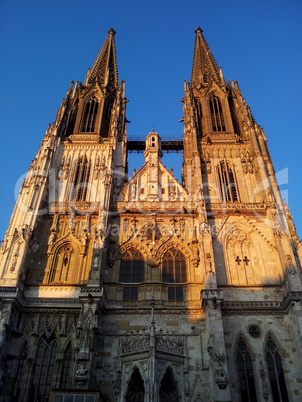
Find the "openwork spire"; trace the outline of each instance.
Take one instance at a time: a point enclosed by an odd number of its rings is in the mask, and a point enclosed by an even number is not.
[[[107,87],[109,91],[111,91],[118,86],[118,74],[116,57],[115,36],[116,33],[112,27],[108,32],[108,35],[94,63],[92,68],[88,71],[85,82],[86,83],[90,84],[97,80],[102,87]]]
[[[207,43],[203,35],[203,30],[199,26],[194,32],[196,33],[195,46],[194,51],[192,72],[191,81],[192,86],[207,85],[212,79],[219,84],[221,84],[224,82],[221,70],[217,64]]]

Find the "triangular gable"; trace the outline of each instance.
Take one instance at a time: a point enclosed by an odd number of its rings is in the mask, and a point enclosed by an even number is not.
[[[166,168],[160,161],[159,164],[158,180],[157,185],[149,182],[148,177],[150,169],[157,169],[157,167],[151,167],[147,161],[133,176],[120,192],[117,197],[117,201],[124,201],[128,202],[133,201],[137,202],[144,201],[182,201],[187,199],[188,195],[186,191],[173,175],[173,173]]]

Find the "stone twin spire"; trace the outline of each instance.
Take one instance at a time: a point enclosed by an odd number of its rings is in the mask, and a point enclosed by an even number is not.
[[[96,79],[103,88],[107,87],[110,92],[112,90],[118,86],[118,73],[116,55],[115,36],[116,32],[113,28],[109,28],[108,35],[91,69],[88,70],[85,81],[86,84],[92,84]],[[207,85],[212,79],[218,84],[223,84],[224,82],[223,76],[221,70],[216,61],[203,35],[203,30],[199,27],[194,31],[196,34],[193,61],[191,80],[192,86]]]
[[[86,76],[85,83],[90,84],[97,80],[101,87],[107,87],[109,92],[118,86],[118,73],[116,55],[115,37],[116,31],[112,28],[108,31],[108,35],[94,63],[92,67],[88,72]]]
[[[196,35],[194,51],[192,73],[191,78],[191,82],[192,86],[205,85],[209,83],[213,80],[218,84],[223,84],[224,81],[221,70],[216,61],[203,35],[203,30],[199,27],[195,31]]]

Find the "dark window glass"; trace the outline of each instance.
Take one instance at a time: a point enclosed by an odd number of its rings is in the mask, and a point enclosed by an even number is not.
[[[278,348],[275,342],[270,335],[268,338],[266,345],[266,356],[267,364],[269,375],[273,399],[274,402],[285,402],[289,401],[286,385],[282,362],[281,357],[279,353]]]
[[[120,266],[119,282],[128,283],[140,283],[144,281],[144,267],[145,265],[143,257],[138,251],[134,249],[130,249],[125,252],[122,256]],[[128,286],[123,288],[123,300],[126,301],[134,300],[138,300],[138,286]]]
[[[231,168],[228,164],[223,161],[218,166],[218,170],[219,182],[222,200],[225,202],[234,202],[238,201],[238,198],[236,186],[233,172]]]
[[[163,257],[162,262],[162,274],[163,282],[172,283],[183,283],[187,281],[186,270],[186,262],[184,257],[182,253],[176,249],[172,248],[172,249],[167,250]]]
[[[13,395],[14,399],[12,400],[18,401],[19,399],[20,394],[25,384],[24,383],[24,377],[26,370],[26,364],[28,356],[28,348],[27,344],[25,344],[22,349],[22,351],[19,360],[17,373],[15,382],[14,387]]]
[[[255,338],[259,338],[261,337],[261,333],[260,329],[257,325],[253,325],[249,327],[249,333],[251,337]]]
[[[210,106],[211,117],[212,123],[212,128],[214,132],[217,132],[226,131],[225,126],[224,120],[221,103],[219,98],[215,96],[212,96],[209,102]]]
[[[71,377],[71,372],[72,356],[72,352],[71,343],[69,343],[66,349],[64,354],[64,358],[62,364],[61,383],[61,388],[63,389],[67,389],[71,387],[70,381]]]
[[[138,287],[124,287],[123,290],[123,300],[126,301],[133,301],[138,300]]]
[[[85,104],[84,113],[82,121],[81,132],[93,132],[95,131],[95,127],[96,119],[98,111],[98,101],[94,99],[85,102]]]
[[[89,180],[90,169],[90,165],[87,160],[86,158],[81,158],[77,163],[74,175],[72,192],[71,195],[71,199],[77,201],[85,201],[86,199]]]
[[[134,249],[130,249],[122,255],[120,266],[120,272],[119,281],[127,283],[138,283],[144,281],[144,260],[142,256],[138,251]]]
[[[173,286],[175,287],[168,287],[168,301],[183,301],[183,288],[181,287],[177,287]]]
[[[256,391],[255,386],[252,362],[250,354],[248,348],[246,344],[242,338],[240,338],[237,345],[237,355],[236,357],[240,391],[241,395],[241,401],[252,402],[257,401]]]
[[[49,394],[51,389],[53,372],[54,370],[55,361],[57,345],[55,338],[48,338],[45,336],[39,340],[37,349],[37,353],[34,366],[34,371],[32,385],[30,393],[30,399],[37,402],[48,400]]]

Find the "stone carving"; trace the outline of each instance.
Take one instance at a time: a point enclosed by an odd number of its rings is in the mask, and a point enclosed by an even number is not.
[[[62,313],[64,314],[59,314],[57,318],[58,327],[59,335],[61,335],[65,336],[66,334],[66,326],[67,320],[66,313]]]
[[[128,353],[135,352],[148,349],[150,348],[150,339],[149,335],[144,334],[146,333],[140,334],[138,331],[136,335],[129,334],[131,335],[127,334],[122,338],[121,343],[122,354],[123,353]]]
[[[216,363],[221,364],[225,362],[225,357],[224,353],[219,352],[215,352],[214,357],[215,362],[218,362]]]
[[[273,195],[270,189],[271,188],[267,188],[266,195],[267,202],[269,206],[273,207],[271,208],[276,208],[275,200]]]
[[[291,275],[295,275],[296,274],[296,270],[292,260],[292,258],[288,253],[286,256],[286,259],[288,270]]]
[[[136,184],[137,183],[132,183],[130,192],[130,196],[131,200],[135,200],[136,198],[137,191]]]
[[[97,254],[96,254],[93,259],[93,270],[96,271],[98,270],[100,256]]]
[[[242,169],[244,174],[247,174],[248,172],[248,167],[246,162],[244,158],[241,162],[242,164]]]
[[[216,376],[216,384],[218,385],[219,389],[225,389],[228,383],[228,379],[225,374],[224,370],[222,366],[219,367],[219,368],[215,370]]]
[[[81,387],[84,386],[85,382],[87,382],[88,378],[88,370],[81,365],[81,366],[78,367],[75,374],[75,380],[77,384]]]
[[[170,186],[169,190],[170,198],[171,200],[175,200],[176,198],[176,186],[174,182],[170,182]]]
[[[113,246],[109,247],[107,255],[107,259],[109,267],[113,267],[116,260]]]
[[[17,257],[16,254],[13,258],[12,263],[10,268],[10,272],[13,273],[15,269],[17,262]]]
[[[212,267],[211,256],[208,252],[206,255],[206,272],[209,273],[213,273]]]
[[[95,164],[94,173],[94,180],[97,180],[98,179],[100,170],[101,170],[99,162],[99,157],[97,157],[96,166]]]
[[[175,335],[156,335],[156,349],[160,349],[159,350],[171,352],[179,354],[183,354],[184,352],[184,341],[182,336],[174,334]]]
[[[39,324],[40,318],[40,314],[30,314],[31,333],[31,335],[36,336],[38,335]]]
[[[268,386],[266,382],[265,375],[265,373],[262,360],[260,356],[260,376],[262,385],[263,397],[266,400],[268,400]]]
[[[138,330],[136,334],[128,334],[124,335],[121,339],[121,348],[122,354],[137,352],[145,350],[149,350],[150,346],[150,334],[145,332],[144,330],[141,334]],[[176,354],[184,354],[184,341],[183,336],[175,334],[162,334],[162,330],[160,333],[155,336],[155,348],[158,350],[164,351]]]
[[[70,207],[69,225],[69,230],[70,228],[71,233],[74,233],[75,227],[75,209],[74,207]]]

